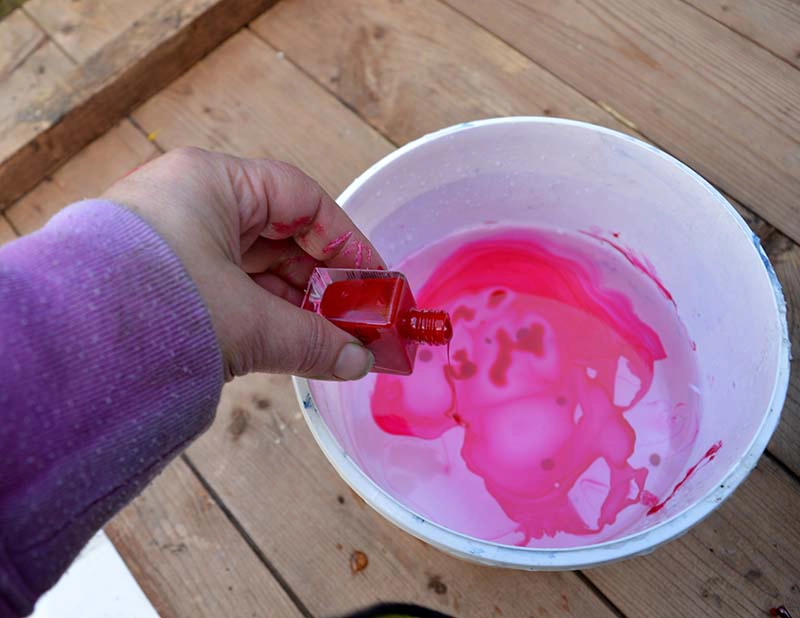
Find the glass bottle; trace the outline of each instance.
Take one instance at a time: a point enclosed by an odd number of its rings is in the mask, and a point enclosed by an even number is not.
[[[373,372],[407,375],[412,372],[419,344],[446,345],[452,338],[452,325],[447,311],[418,309],[408,282],[402,273],[389,271],[317,268],[312,273],[302,306],[321,315],[362,342],[373,353],[375,360]]]

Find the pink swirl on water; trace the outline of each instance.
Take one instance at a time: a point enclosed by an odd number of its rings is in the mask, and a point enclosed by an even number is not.
[[[592,534],[613,523],[624,508],[641,502],[648,468],[634,468],[629,462],[637,436],[623,414],[641,401],[651,386],[655,362],[667,356],[657,333],[636,315],[631,300],[621,293],[603,287],[597,264],[538,233],[500,234],[466,242],[437,267],[417,296],[419,306],[447,309],[453,318],[452,365],[437,363],[422,355],[412,377],[378,376],[371,400],[372,416],[384,433],[433,440],[458,424],[465,430],[461,454],[469,470],[482,478],[488,491],[523,534],[523,546],[531,539],[563,532],[580,535]],[[588,496],[603,495],[596,521],[590,521],[576,507],[575,492]],[[600,458],[608,467],[608,489],[598,490],[586,473]],[[441,392],[444,387],[452,393],[446,400],[424,394]]]

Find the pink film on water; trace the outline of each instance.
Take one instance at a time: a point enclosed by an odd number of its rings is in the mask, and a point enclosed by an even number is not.
[[[365,471],[391,494],[424,517],[471,536],[504,544],[538,547],[583,546],[619,537],[674,491],[689,463],[701,416],[698,372],[692,344],[672,299],[651,269],[645,269],[615,242],[614,246],[593,234],[572,234],[542,229],[496,230],[456,234],[411,256],[395,267],[422,284],[416,291],[418,305],[449,310],[455,333],[450,348],[423,349],[412,376],[379,375],[376,379],[343,385],[343,398],[353,406],[370,405],[371,418],[349,426],[358,461]]]

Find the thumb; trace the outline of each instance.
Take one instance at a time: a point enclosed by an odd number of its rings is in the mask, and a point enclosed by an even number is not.
[[[250,361],[245,371],[260,371],[272,373],[285,373],[318,379],[355,380],[364,377],[371,369],[374,363],[374,356],[358,340],[315,313],[302,309],[266,291],[252,282],[248,282],[248,294],[253,302],[245,304],[258,308],[250,314],[249,335],[240,340],[245,347],[242,356]]]

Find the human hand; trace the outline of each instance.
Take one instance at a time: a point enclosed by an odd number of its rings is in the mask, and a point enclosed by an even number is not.
[[[344,268],[377,268],[386,267],[375,249],[342,210],[315,182],[290,164],[261,159],[243,159],[193,148],[180,148],[155,159],[114,184],[103,197],[132,209],[150,224],[176,252],[207,305],[223,356],[227,379],[254,371],[293,374],[324,379],[358,379],[372,369],[373,357],[357,340],[316,314],[299,308],[305,286],[314,267],[321,265]]]

